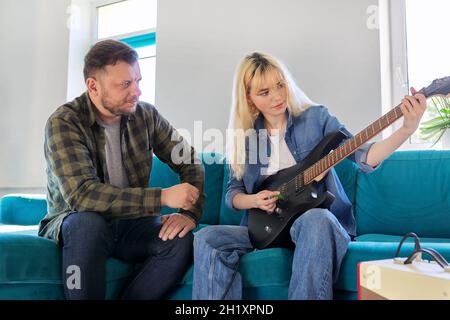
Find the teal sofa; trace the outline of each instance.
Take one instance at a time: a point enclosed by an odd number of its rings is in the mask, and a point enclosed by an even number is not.
[[[355,241],[351,242],[335,287],[335,299],[357,299],[357,265],[359,261],[375,260],[393,257],[399,241],[405,233],[414,232],[419,235],[423,244],[439,251],[446,259],[450,260],[450,151],[413,151],[409,152],[396,152],[371,174],[360,173],[352,162],[345,160],[335,168],[354,207],[358,231]],[[2,196],[0,206],[0,299],[64,299],[61,272],[61,249],[52,241],[37,236],[37,224],[46,212],[45,195],[16,195]],[[286,299],[289,280],[291,272],[292,250],[273,248],[251,252],[242,257],[240,268],[244,287],[243,294],[245,299]],[[217,224],[239,224],[241,215],[232,212],[224,206],[224,196],[228,174],[227,166],[217,154],[201,154],[205,169],[205,191],[207,195],[200,227]],[[115,299],[135,267],[111,257],[107,262],[107,298]],[[150,185],[165,187],[178,183],[178,177],[165,165],[155,158]],[[167,299],[191,299],[192,277],[192,266],[174,290],[168,294]],[[406,243],[400,254],[404,256],[412,251],[413,243]],[[164,214],[171,211],[164,207]]]

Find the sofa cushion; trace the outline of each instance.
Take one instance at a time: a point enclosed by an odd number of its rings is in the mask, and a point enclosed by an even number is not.
[[[58,284],[62,285],[61,262],[61,250],[54,241],[40,237],[36,235],[37,230],[32,231],[30,230],[27,235],[13,232],[0,233],[0,269],[0,284]],[[133,266],[112,258],[107,261],[107,280],[110,281],[128,277],[133,269]]]
[[[440,238],[450,238],[450,151],[405,151],[394,153],[391,157],[384,161],[380,167],[371,174],[358,174],[357,178],[356,201],[355,211],[358,235],[365,234],[380,234],[403,235],[409,232],[415,232],[419,237]]]
[[[336,289],[357,292],[357,265],[359,262],[375,260],[390,259],[394,257],[398,246],[398,242],[380,242],[358,241],[354,241],[349,244],[347,253],[342,263],[338,280],[335,286]],[[445,259],[450,260],[450,245],[447,243],[427,243],[421,241],[426,247],[430,247],[441,253]],[[403,257],[409,256],[414,250],[414,244],[409,242],[403,244],[400,252],[400,256]],[[424,259],[429,259],[426,255],[422,255]]]
[[[64,290],[62,284],[44,283],[12,283],[4,284],[0,283],[0,299],[3,300],[61,300],[65,299]],[[128,279],[107,280],[106,285],[106,299],[116,299],[120,298],[120,294],[127,280]]]
[[[36,225],[45,215],[47,211],[46,194],[10,194],[2,197],[0,204],[0,223],[18,225]]]
[[[291,270],[293,251],[288,249],[280,248],[270,248],[272,249],[256,250],[244,255],[240,261],[239,268],[243,281],[243,299],[287,299],[288,289],[291,274]],[[179,284],[173,291],[168,294],[168,299],[192,299],[193,266],[190,267]],[[193,231],[196,232],[207,225],[201,224]]]
[[[243,256],[240,265],[240,271],[243,276],[243,288],[250,287],[272,286],[276,285],[281,286],[288,286],[290,281],[293,254],[292,250],[280,248],[270,248],[272,249],[256,250],[251,252]]]
[[[4,266],[0,270],[0,299],[22,300],[27,299],[64,299],[64,294],[61,275],[61,251],[54,241],[37,236],[39,226],[6,225],[0,224],[0,266]],[[108,258],[107,263],[107,290],[106,295],[107,299],[116,299],[132,273],[135,266],[114,258]],[[185,290],[191,290],[191,279],[188,287],[183,286],[177,293],[182,299],[186,299]],[[195,232],[208,225],[200,224],[194,231]],[[188,272],[187,277],[193,277]]]
[[[239,266],[239,271],[242,276],[244,291],[253,288],[261,288],[266,287],[270,292],[267,292],[265,296],[270,295],[271,292],[278,292],[279,288],[284,288],[283,291],[286,295],[282,297],[278,296],[281,299],[287,299],[287,292],[286,288],[288,287],[291,275],[291,267],[293,254],[292,250],[281,248],[270,248],[272,249],[256,250],[246,254],[241,258]],[[181,282],[182,285],[192,286],[193,272],[193,265],[185,275]],[[246,294],[251,297],[258,294],[249,292]],[[274,299],[278,295],[274,295],[270,298]],[[177,297],[173,294],[172,299]],[[190,300],[191,294],[188,298]]]
[[[223,156],[211,153],[203,153],[199,155],[204,166],[205,177],[204,190],[206,197],[203,209],[203,215],[199,223],[208,224],[218,224],[219,220],[220,204],[222,192],[222,184],[218,182],[223,180]],[[150,187],[157,187],[166,188],[180,183],[179,176],[166,164],[154,156],[150,181]],[[161,214],[177,212],[179,210],[166,207],[163,207]]]

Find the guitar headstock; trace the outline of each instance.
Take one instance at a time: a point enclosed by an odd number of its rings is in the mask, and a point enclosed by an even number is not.
[[[450,77],[445,77],[443,78],[434,80],[429,86],[422,89],[419,92],[423,94],[428,98],[432,97],[433,96],[442,96],[447,97],[450,93]]]

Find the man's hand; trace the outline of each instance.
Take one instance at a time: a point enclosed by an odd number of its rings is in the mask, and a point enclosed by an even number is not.
[[[198,199],[200,194],[197,188],[188,183],[183,183],[161,190],[161,205],[166,206],[172,208],[180,208],[186,210],[191,209]]]
[[[161,217],[163,223],[160,231],[159,236],[163,241],[170,240],[174,239],[177,235],[182,238],[190,231],[195,228],[196,224],[193,219],[185,215],[177,213],[172,214],[168,214]]]

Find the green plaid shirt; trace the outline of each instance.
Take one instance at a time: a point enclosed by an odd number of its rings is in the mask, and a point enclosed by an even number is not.
[[[44,145],[47,168],[47,192],[48,214],[41,220],[38,235],[60,241],[60,231],[63,220],[69,213],[89,211],[101,213],[108,220],[119,218],[134,218],[160,215],[161,207],[160,200],[162,188],[149,188],[149,180],[152,164],[153,153],[180,175],[180,180],[191,184],[201,190],[199,199],[190,211],[181,211],[195,220],[197,224],[202,214],[202,207],[205,196],[203,192],[204,174],[202,163],[196,158],[195,151],[159,113],[154,106],[139,101],[135,113],[122,117],[120,126],[121,136],[121,147],[123,163],[130,184],[129,188],[119,188],[109,184],[105,155],[105,138],[104,129],[96,121],[92,103],[87,92],[74,100],[61,106],[51,115],[46,124]],[[186,151],[181,165],[171,161],[172,150],[176,145],[176,151],[183,145]]]

